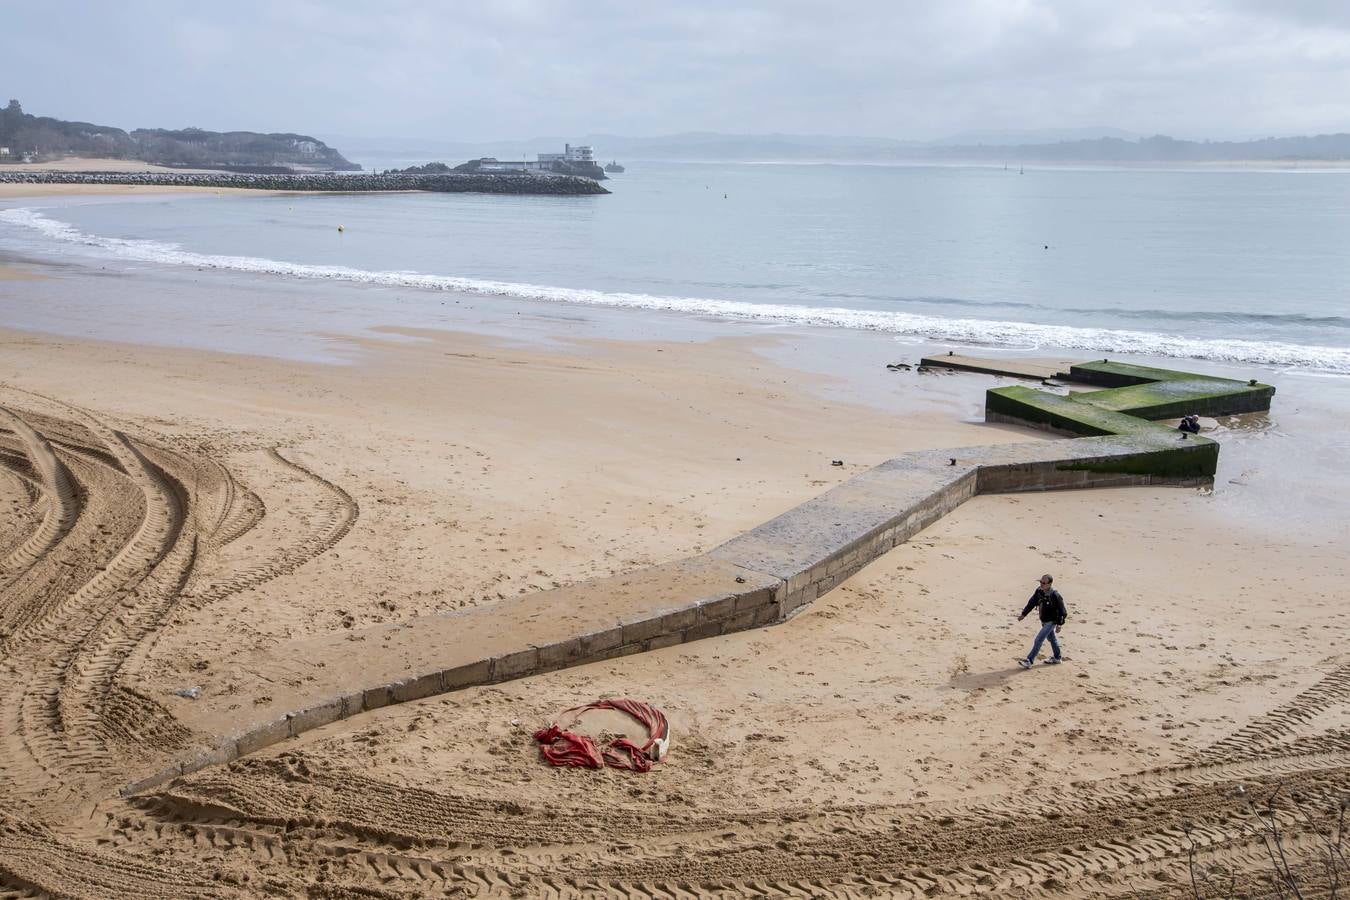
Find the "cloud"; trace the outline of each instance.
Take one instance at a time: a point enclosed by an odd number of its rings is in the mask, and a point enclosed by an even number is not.
[[[130,127],[156,125],[393,135],[460,140],[597,132],[655,134],[689,130],[863,134],[924,138],[970,129],[1112,125],[1138,132],[1221,137],[1350,129],[1350,8],[1343,3],[1192,0],[1132,3],[1052,0],[857,0],[848,4],[787,0],[739,3],[504,0],[484,4],[368,3],[301,0],[280,4],[250,0],[207,6],[136,0],[117,5],[51,1],[9,8],[0,42],[6,87],[33,111]]]

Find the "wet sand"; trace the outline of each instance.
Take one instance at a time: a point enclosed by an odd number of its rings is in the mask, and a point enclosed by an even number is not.
[[[30,280],[42,277],[26,268],[0,264],[0,280],[13,281]]]
[[[967,421],[988,378],[879,372],[896,348],[864,341],[831,379],[785,363],[800,336],[745,336],[688,342],[561,338],[545,344],[470,333],[402,329],[375,336],[330,338],[345,348],[341,365],[0,331],[0,432],[3,688],[0,887],[84,896],[525,894],[764,895],[978,892],[994,896],[1171,896],[1185,872],[1181,820],[1210,831],[1208,858],[1254,873],[1262,862],[1230,791],[1239,780],[1257,791],[1283,777],[1314,798],[1350,786],[1350,682],[1342,585],[1350,571],[1340,533],[1233,514],[1224,492],[1156,488],[977,498],[782,625],[370,712],[128,800],[115,790],[191,742],[189,687],[228,692],[244,707],[268,697],[269,685],[238,677],[231,660],[313,635],[346,633],[634,569],[701,551],[902,450],[1046,437]],[[631,695],[666,708],[674,726],[673,754],[648,776],[545,768],[529,735],[568,706],[606,695]],[[1033,630],[1014,616],[1046,570],[1069,600],[1064,666],[1016,669]],[[1251,453],[1233,420],[1224,454]]]

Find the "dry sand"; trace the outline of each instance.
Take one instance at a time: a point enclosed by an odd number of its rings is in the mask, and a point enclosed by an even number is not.
[[[227,193],[244,192],[253,194],[270,193],[244,188],[213,188],[181,185],[163,186],[96,184],[46,184],[0,183],[0,199],[52,196],[89,195],[130,195],[160,193]],[[135,160],[103,159],[71,157],[42,163],[24,163],[0,165],[0,172],[93,172],[126,173],[215,174],[220,171],[158,166]]]
[[[0,172],[9,171],[40,172],[44,171],[61,172],[108,172],[131,173],[149,172],[164,173],[202,172],[211,170],[185,169],[154,165],[138,160],[103,158],[66,157],[61,159],[34,163],[19,163],[7,164],[0,168]]]
[[[1188,821],[1205,866],[1222,865],[1250,886],[1265,858],[1234,785],[1260,796],[1282,778],[1313,807],[1350,787],[1350,654],[1344,650],[1346,553],[1323,536],[1253,529],[1218,517],[1203,491],[1155,489],[977,498],[783,625],[379,710],[124,801],[115,788],[167,758],[191,738],[174,715],[194,703],[170,692],[198,684],[255,704],[270,688],[230,676],[235,656],[291,641],[473,605],[695,554],[903,450],[1043,437],[971,424],[927,400],[953,377],[895,376],[916,403],[904,416],[822,400],[811,377],[767,363],[747,338],[688,344],[590,342],[548,352],[460,334],[420,333],[364,343],[354,365],[329,366],[0,333],[0,527],[0,890],[85,896],[794,895],[1184,896]],[[569,706],[610,694],[640,697],[666,708],[674,726],[673,754],[650,774],[554,770],[541,765],[529,733]],[[1033,629],[1016,615],[1041,572],[1052,571],[1070,606],[1065,666],[1017,670]],[[1306,861],[1310,842],[1294,830],[1289,850]]]
[[[183,185],[154,185],[80,184],[63,184],[17,183],[0,183],[0,199],[58,196],[71,196],[138,195],[172,193],[247,193],[256,195],[278,193],[245,188],[218,188]]]

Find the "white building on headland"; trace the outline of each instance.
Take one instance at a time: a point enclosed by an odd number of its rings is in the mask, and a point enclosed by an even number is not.
[[[492,158],[484,158],[480,160],[479,172],[532,171],[551,171],[555,162],[594,163],[593,148],[589,145],[575,145],[565,144],[564,153],[538,153],[535,161],[505,161]]]

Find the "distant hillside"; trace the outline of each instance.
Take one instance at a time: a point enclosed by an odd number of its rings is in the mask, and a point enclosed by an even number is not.
[[[159,165],[211,169],[266,171],[312,170],[356,170],[360,168],[318,139],[302,134],[264,134],[249,132],[214,132],[193,128],[179,130],[139,129],[129,132],[113,127],[34,116],[24,112],[16,99],[0,110],[0,147],[10,148],[8,157],[0,157],[0,162],[16,162],[28,155],[40,162],[68,156],[132,159]]]
[[[1115,138],[1125,140],[1136,140],[1142,136],[1119,129],[1106,127],[1082,127],[1084,128],[979,130],[963,132],[930,142],[934,145],[945,146],[969,146],[988,145],[1008,147],[1016,146],[1054,144],[1063,142],[1088,141],[1104,138]]]
[[[1194,163],[1291,160],[1308,161],[1336,161],[1350,159],[1350,133],[1237,141],[1188,141],[1160,135],[1134,139],[1111,134],[1111,129],[1085,129],[1080,132],[978,132],[934,142],[913,142],[876,138],[769,135],[765,136],[692,134],[640,139],[593,135],[580,139],[594,145],[600,157],[707,160],[804,160],[952,162],[956,161],[1100,163]]]
[[[1017,146],[950,146],[933,155],[951,159],[1015,162],[1024,161],[1117,163],[1189,163],[1287,161],[1339,161],[1350,159],[1350,133],[1259,139],[1247,141],[1187,141],[1161,135],[1133,140],[1105,137],[1094,140],[1080,140]]]
[[[495,156],[502,159],[533,158],[534,153],[554,150],[566,143],[593,145],[597,160],[742,161],[977,162],[1006,163],[1039,162],[1118,164],[1255,162],[1270,161],[1338,161],[1350,159],[1350,133],[1240,141],[1190,141],[1163,136],[1141,137],[1115,129],[1101,127],[1088,129],[1050,129],[1031,131],[975,131],[927,142],[870,137],[775,134],[764,135],[689,133],[639,138],[608,134],[594,134],[474,143],[414,139],[342,137],[354,156],[415,161]]]

